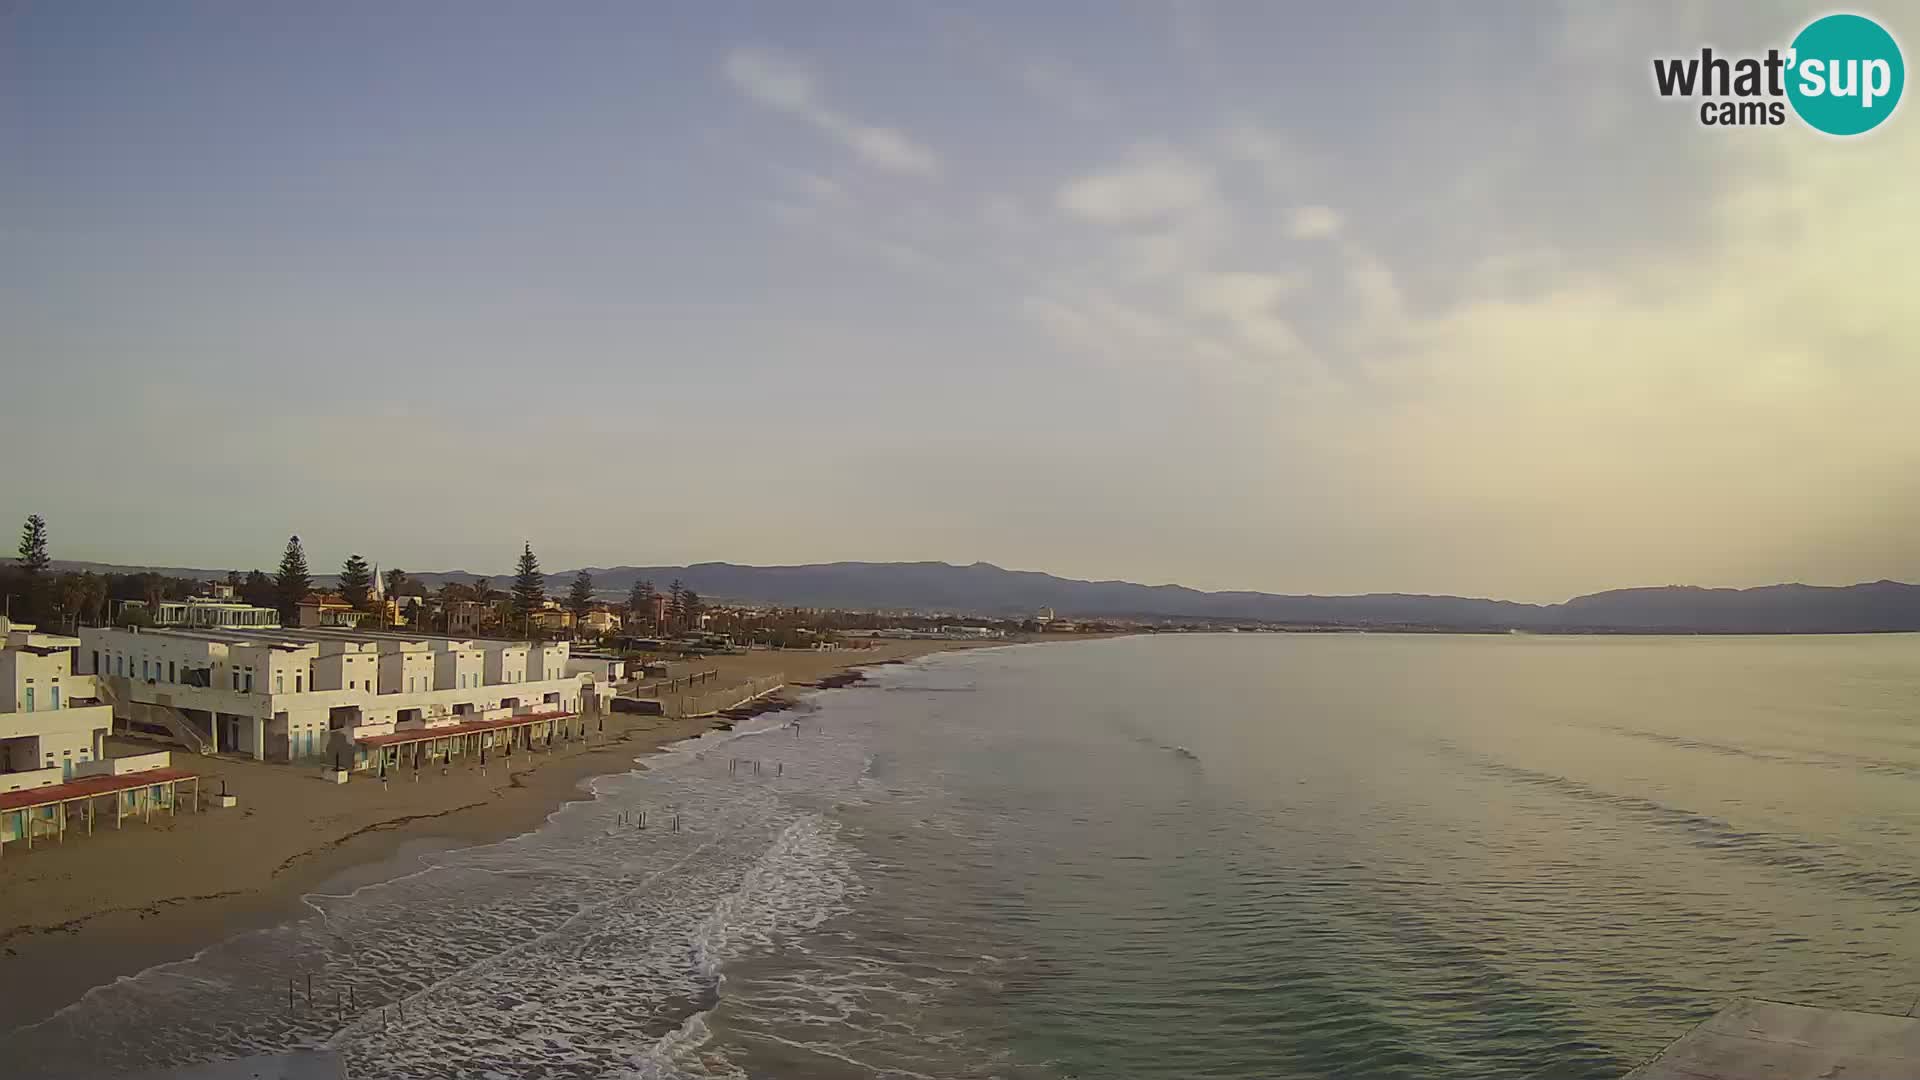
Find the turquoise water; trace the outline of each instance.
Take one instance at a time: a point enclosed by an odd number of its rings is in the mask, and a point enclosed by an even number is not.
[[[316,1045],[339,1051],[354,1076],[1144,1077],[1615,1078],[1738,994],[1905,1013],[1920,995],[1920,637],[1714,639],[1291,635],[1132,638],[952,654],[877,672],[873,685],[821,694],[800,711],[760,718],[767,730],[713,738],[613,779],[530,837],[442,856],[426,872],[313,902],[317,915],[100,991],[48,1023],[0,1037],[0,1051],[31,1075],[96,1075],[115,1068]],[[360,1015],[291,1014],[273,993],[295,969],[354,984]],[[406,1006],[404,1023],[374,1019],[387,1003]]]

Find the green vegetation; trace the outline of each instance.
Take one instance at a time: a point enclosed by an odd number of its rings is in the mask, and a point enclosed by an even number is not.
[[[373,611],[372,590],[373,578],[366,559],[354,552],[343,563],[339,579],[340,594],[355,611],[368,612]]]
[[[290,537],[281,562],[276,580],[276,602],[283,624],[289,626],[297,624],[298,606],[312,592],[312,580],[300,538],[295,535]]]

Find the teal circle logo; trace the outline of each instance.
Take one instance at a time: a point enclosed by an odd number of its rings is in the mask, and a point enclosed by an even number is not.
[[[1802,29],[1792,42],[1792,56],[1787,94],[1795,111],[1809,126],[1831,135],[1850,136],[1872,130],[1893,113],[1904,89],[1904,62],[1898,45],[1888,32],[1872,19],[1852,14],[1832,14],[1816,20]]]

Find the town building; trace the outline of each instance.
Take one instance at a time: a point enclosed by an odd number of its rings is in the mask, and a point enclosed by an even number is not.
[[[230,751],[272,761],[331,760],[347,767],[368,767],[372,747],[410,740],[368,740],[481,721],[513,723],[600,715],[614,689],[585,672],[568,673],[568,644],[424,636],[360,629],[316,627],[257,631],[82,628],[79,666],[96,675],[117,716],[136,730],[171,737],[192,749],[208,753]]]
[[[10,842],[31,848],[38,836],[63,841],[70,826],[91,832],[102,809],[100,799],[111,797],[111,811],[116,827],[130,813],[150,818],[156,808],[173,814],[179,785],[184,782],[199,783],[192,773],[173,768],[168,752],[112,757],[105,750],[113,719],[111,706],[100,702],[97,678],[71,670],[80,638],[36,632],[35,627],[0,618],[0,854]]]
[[[79,638],[37,632],[33,626],[0,620],[5,642],[0,649],[0,775],[0,790],[70,779],[76,767],[104,756],[104,739],[111,732],[111,708],[99,703],[96,679],[72,672],[73,649],[80,645]],[[22,774],[45,774],[31,779]]]
[[[297,625],[302,628],[350,628],[359,626],[369,618],[369,613],[355,609],[341,598],[325,595],[318,595],[299,602],[297,606]]]
[[[621,630],[622,620],[618,614],[607,610],[593,610],[588,613],[580,625],[583,630],[590,631],[597,635],[602,635]]]
[[[474,636],[480,634],[497,620],[497,612],[493,605],[477,601],[456,601],[446,606],[447,633],[456,637]]]
[[[255,606],[220,598],[196,597],[177,601],[162,601],[149,614],[154,625],[164,627],[208,628],[277,628],[281,624],[278,609]],[[145,606],[143,602],[129,601],[127,606]]]

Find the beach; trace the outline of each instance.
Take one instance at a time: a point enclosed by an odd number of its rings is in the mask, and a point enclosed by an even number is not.
[[[175,764],[202,774],[207,795],[225,790],[239,798],[236,808],[190,811],[71,836],[64,844],[43,842],[30,852],[12,845],[0,867],[0,1011],[8,1028],[52,1014],[93,987],[194,953],[237,932],[282,921],[303,911],[302,896],[318,888],[349,888],[402,871],[421,852],[488,842],[536,829],[559,805],[585,796],[584,780],[627,770],[634,759],[726,723],[712,718],[678,719],[615,713],[587,743],[490,760],[485,770],[470,764],[400,773],[388,783],[361,772],[345,785],[330,783],[317,768],[175,752]],[[675,666],[718,673],[708,685],[717,689],[780,673],[793,690],[837,673],[983,643],[952,641],[886,641],[865,649],[760,651],[702,658]],[[115,753],[150,752],[152,743],[116,739]]]

